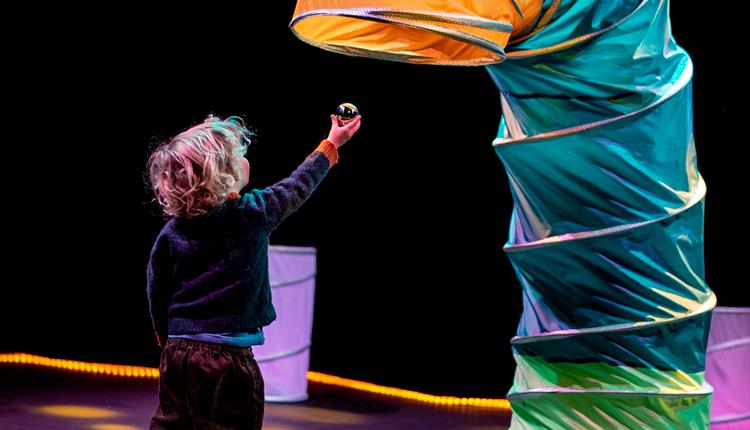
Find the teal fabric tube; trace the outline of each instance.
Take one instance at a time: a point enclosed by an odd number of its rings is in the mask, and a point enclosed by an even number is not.
[[[467,27],[481,27],[485,21],[470,19],[456,20],[455,10],[470,10],[481,1],[419,3],[420,7],[450,9],[451,14],[421,9],[406,1],[403,6],[361,8],[363,2],[334,1],[336,7],[304,13],[355,18],[410,29],[388,47],[360,46],[388,30],[378,27],[348,47],[343,39],[336,39],[336,52],[425,64],[485,64],[500,92],[502,116],[494,147],[506,170],[513,197],[513,216],[505,249],[521,283],[524,309],[516,336],[511,341],[518,370],[508,396],[513,410],[511,429],[708,429],[711,388],[704,379],[706,345],[715,297],[704,281],[703,238],[705,183],[698,172],[692,122],[692,60],[671,36],[668,0],[543,0],[512,2],[520,15],[510,21],[534,24],[513,29],[508,45],[495,50],[503,55],[467,58],[465,48],[449,42],[434,51],[418,43],[415,29],[446,36],[444,40],[490,47],[486,32],[467,32]],[[402,51],[410,55],[380,55],[377,50]],[[513,0],[497,0],[499,11]],[[334,21],[344,26],[353,21]],[[454,57],[445,53],[455,47]]]
[[[557,19],[536,34],[508,48],[506,62],[486,67],[501,91],[503,117],[494,148],[505,165],[515,204],[506,250],[523,288],[524,311],[512,345],[518,366],[514,384],[508,395],[513,410],[512,429],[570,429],[591,428],[708,429],[711,388],[704,381],[706,343],[715,297],[704,281],[703,248],[704,183],[698,171],[692,129],[691,60],[670,35],[667,1],[619,1],[578,0],[558,3]]]

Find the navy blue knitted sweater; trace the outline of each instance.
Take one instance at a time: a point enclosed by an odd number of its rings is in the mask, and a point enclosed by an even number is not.
[[[327,173],[331,162],[323,152],[315,151],[287,178],[262,190],[254,189],[238,198],[230,199],[204,216],[191,219],[171,218],[157,236],[151,252],[147,270],[147,293],[151,317],[159,343],[163,344],[169,334],[244,332],[270,324],[277,317],[271,299],[268,268],[269,235],[284,219],[299,208],[309,197]]]

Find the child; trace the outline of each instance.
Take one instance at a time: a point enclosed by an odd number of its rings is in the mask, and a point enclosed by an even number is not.
[[[264,343],[262,328],[277,318],[271,300],[268,269],[269,234],[287,217],[304,203],[338,159],[338,148],[350,139],[360,127],[360,116],[341,127],[331,114],[331,128],[327,139],[287,178],[267,188],[238,194],[248,184],[250,165],[244,156],[251,134],[236,117],[222,120],[213,116],[155,148],[148,162],[148,171],[156,199],[170,218],[155,240],[147,270],[147,292],[151,317],[159,345],[163,348],[160,361],[159,406],[150,423],[150,429],[261,429],[264,409],[263,380],[250,346]]]

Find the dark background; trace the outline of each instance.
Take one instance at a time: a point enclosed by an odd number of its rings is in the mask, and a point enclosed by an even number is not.
[[[145,265],[150,245],[163,223],[145,187],[143,172],[150,144],[202,120],[209,113],[244,116],[259,136],[248,156],[253,167],[251,186],[263,187],[288,175],[328,132],[328,115],[341,101],[355,102],[365,117],[360,133],[340,151],[342,159],[309,202],[274,233],[271,243],[318,248],[318,270],[311,370],[427,392],[469,396],[503,396],[510,385],[514,368],[509,343],[521,312],[520,288],[503,251],[512,203],[504,171],[491,146],[501,116],[498,91],[483,68],[419,66],[337,55],[303,44],[287,29],[295,3],[272,1],[159,10],[140,8],[27,11],[25,24],[9,40],[7,59],[4,174],[5,178],[2,320],[3,339],[0,349],[83,360],[157,366],[159,352],[152,335],[145,294]],[[694,58],[695,131],[701,171],[708,184],[705,233],[707,279],[723,306],[748,306],[743,266],[746,220],[740,216],[743,130],[738,114],[743,76],[733,64],[739,37],[731,33],[740,19],[731,16],[715,30],[708,25],[705,11],[677,1],[672,6],[673,34]]]

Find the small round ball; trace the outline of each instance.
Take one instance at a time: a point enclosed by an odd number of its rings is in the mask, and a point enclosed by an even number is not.
[[[336,110],[336,114],[341,120],[346,121],[353,119],[355,116],[359,115],[359,111],[355,105],[350,103],[343,103],[338,106]]]

